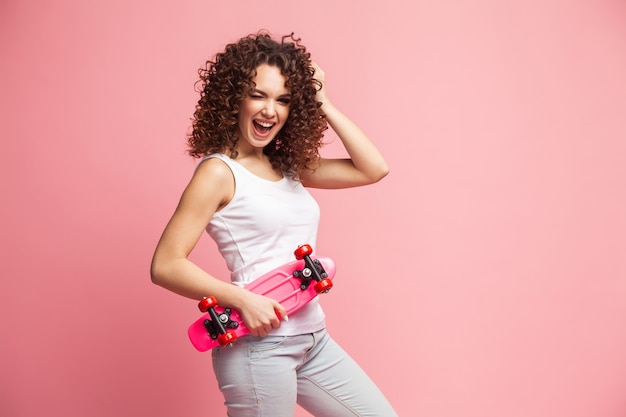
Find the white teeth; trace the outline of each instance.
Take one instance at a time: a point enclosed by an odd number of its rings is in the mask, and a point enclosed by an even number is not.
[[[257,123],[261,126],[265,128],[269,128],[273,126],[273,123],[262,122],[258,122],[257,120]]]

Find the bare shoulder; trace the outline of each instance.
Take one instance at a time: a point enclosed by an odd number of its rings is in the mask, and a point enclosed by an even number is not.
[[[194,179],[198,179],[202,181],[216,181],[221,182],[223,181],[228,182],[233,179],[233,175],[227,163],[218,158],[208,158],[200,163],[194,174]]]
[[[219,208],[227,204],[233,196],[235,186],[233,173],[225,162],[217,158],[209,158],[202,162],[197,168],[190,182],[185,191],[185,195],[192,198],[197,201],[201,201],[210,202],[211,205],[215,205]]]

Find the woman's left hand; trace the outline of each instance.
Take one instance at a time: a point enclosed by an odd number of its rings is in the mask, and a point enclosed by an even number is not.
[[[326,104],[328,100],[326,93],[326,89],[325,74],[323,70],[319,66],[316,62],[312,61],[311,64],[314,70],[314,79],[320,82],[321,86],[316,95],[316,99],[323,104]]]

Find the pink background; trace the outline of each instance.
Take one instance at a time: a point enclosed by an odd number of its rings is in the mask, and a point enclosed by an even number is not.
[[[1,108],[2,276],[0,291],[0,416],[216,416],[225,414],[208,355],[194,351],[186,338],[186,326],[198,316],[194,303],[151,285],[148,272],[152,250],[195,164],[184,152],[184,142],[197,96],[193,88],[199,66],[226,43],[263,27],[277,34],[296,31],[325,70],[332,99],[370,134],[388,158],[392,174],[375,186],[345,191],[314,191],[324,210],[317,253],[334,257],[339,267],[335,290],[323,299],[331,333],[356,357],[386,393],[402,416],[461,417],[618,417],[626,415],[626,29],[626,5],[620,0],[441,1],[376,2],[324,0],[308,3],[293,1],[30,1],[5,0],[0,3]],[[224,278],[225,268],[208,239],[203,239],[193,259]],[[333,143],[323,153],[341,155]]]

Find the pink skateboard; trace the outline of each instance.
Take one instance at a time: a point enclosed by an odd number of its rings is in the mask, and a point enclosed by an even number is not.
[[[321,293],[328,292],[332,287],[336,268],[332,259],[321,257],[314,259],[310,256],[313,251],[310,245],[305,244],[297,248],[294,253],[296,260],[288,263],[265,274],[244,286],[249,291],[267,296],[276,300],[284,306],[289,314],[297,311]],[[225,346],[234,342],[237,338],[250,333],[237,310],[219,306],[215,297],[209,296],[199,302],[199,309],[206,314],[191,324],[188,330],[188,334],[192,344],[198,350],[202,352],[218,346]]]

